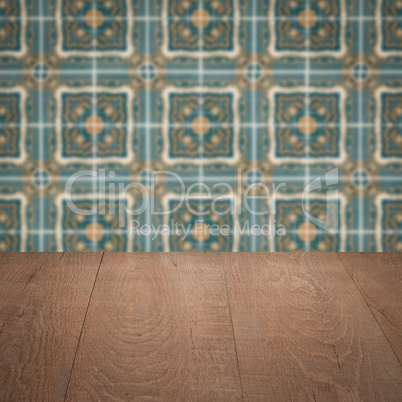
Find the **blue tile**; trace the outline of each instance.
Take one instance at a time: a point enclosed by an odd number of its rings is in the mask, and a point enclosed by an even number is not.
[[[0,250],[53,251],[57,250],[164,251],[297,251],[402,251],[400,219],[402,196],[402,4],[393,0],[242,0],[136,0],[7,0],[0,5]],[[173,213],[168,206],[199,180],[211,189],[212,199],[205,199],[193,188],[190,202],[200,207],[203,228],[218,223],[230,225],[229,236],[195,233],[196,216],[185,203]],[[191,224],[188,240],[145,231],[167,223],[170,219]],[[73,175],[72,197],[77,203],[92,204],[99,210],[94,216],[75,214],[67,205],[66,185]],[[224,206],[232,198],[239,208],[221,216],[210,211],[214,197]],[[107,210],[117,196],[118,213],[102,214],[102,171],[105,175]],[[129,232],[133,219],[145,228],[140,234]],[[160,173],[153,188],[149,176],[152,171]],[[150,204],[138,214],[129,213],[144,203]],[[246,206],[245,195],[250,197],[251,212]],[[261,227],[273,229],[273,234],[260,231]],[[151,210],[150,199],[159,213]],[[247,230],[236,231],[236,225]]]

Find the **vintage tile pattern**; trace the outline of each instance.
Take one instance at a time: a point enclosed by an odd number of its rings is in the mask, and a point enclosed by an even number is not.
[[[67,204],[66,200],[60,200],[59,211],[60,220],[58,224],[59,228],[59,248],[64,250],[73,251],[91,251],[93,244],[99,249],[111,251],[126,251],[128,239],[126,231],[120,227],[117,215],[109,213],[110,204],[105,202],[104,209],[105,213],[99,214],[95,222],[92,216],[78,214],[72,211]],[[84,211],[93,208],[95,198],[84,197],[74,202],[75,206]]]
[[[235,251],[283,251],[306,250],[333,251],[402,251],[402,1],[396,0],[0,0],[0,250],[53,251],[57,250],[160,251],[176,250]],[[129,220],[136,220],[136,225],[169,224],[172,220],[190,226],[189,237],[130,232]],[[80,172],[71,189],[73,203],[78,207],[99,210],[95,215],[76,215],[68,207],[64,189],[70,177]],[[253,208],[262,214],[251,214],[242,197],[253,183],[263,183],[277,199],[267,199],[263,187],[254,188]],[[144,206],[143,191],[151,186],[150,171],[173,173],[156,177],[153,205]],[[219,211],[235,206],[230,213],[214,214],[209,211],[213,202],[205,198],[205,188],[191,186],[200,180],[210,187]],[[182,177],[185,189],[191,189],[190,208],[206,214],[200,217],[179,203],[181,188],[176,175]],[[210,236],[201,229],[215,224],[228,226],[228,236]],[[252,227],[265,224],[269,234],[257,234]],[[329,173],[338,168],[339,181],[337,185]],[[316,189],[303,196],[307,184],[313,182]],[[104,186],[108,192],[105,201],[98,195]],[[285,225],[285,235],[278,230],[279,225]],[[179,206],[174,212],[166,213],[172,206]],[[225,182],[234,190],[224,186],[213,186]]]
[[[212,202],[196,198],[189,200],[188,204],[181,205],[180,199],[167,198],[166,203],[170,211],[175,211],[170,214],[169,219],[174,221],[189,228],[191,233],[184,239],[184,234],[179,231],[171,236],[165,238],[165,248],[174,251],[232,251],[236,240],[235,236],[222,234],[221,236],[214,235],[214,232],[210,233],[210,229],[218,231],[220,227],[226,226],[227,234],[233,232],[234,224],[233,215],[225,212],[230,210],[230,201],[226,201],[221,199],[215,203],[214,212],[211,214]],[[198,213],[204,214],[201,219]]]
[[[59,114],[57,126],[62,128],[60,132],[60,159],[67,161],[71,158],[81,158],[86,160],[94,155],[101,158],[118,157],[123,159],[127,157],[130,147],[128,131],[131,124],[131,119],[129,119],[130,107],[130,91],[122,92],[115,90],[110,90],[105,91],[98,87],[94,96],[93,92],[65,90],[60,91],[57,99]],[[94,107],[96,111],[96,116],[92,115]]]
[[[238,22],[236,18],[238,11],[236,2],[232,0],[226,0],[218,1],[208,0],[204,1],[202,9],[199,8],[199,0],[193,0],[185,1],[179,0],[173,0],[163,3],[166,10],[165,30],[166,52],[167,55],[183,54],[190,56],[194,56],[194,52],[202,52],[203,56],[215,54],[221,54],[227,56],[235,56],[236,52],[238,38],[237,33],[237,28]]]
[[[1,126],[0,131],[0,142],[2,145],[0,152],[1,157],[5,159],[21,160],[24,153],[24,145],[23,134],[24,128],[19,124],[23,119],[23,115],[25,108],[25,98],[23,89],[14,88],[12,91],[5,91],[0,94],[0,122]]]
[[[238,153],[236,141],[237,137],[237,120],[235,116],[238,115],[238,97],[235,89],[215,90],[204,91],[199,88],[197,92],[169,90],[165,96],[164,108],[168,125],[166,140],[167,149],[166,156],[167,162],[174,163],[178,159],[198,158],[202,161],[210,162],[218,158],[228,163],[234,159],[234,155]]]
[[[96,52],[106,53],[104,52],[122,53],[127,52],[130,47],[130,36],[132,20],[128,19],[123,20],[120,18],[130,14],[129,9],[130,3],[125,0],[119,0],[113,1],[109,0],[92,2],[92,0],[82,0],[78,1],[73,1],[59,2],[61,24],[59,33],[60,35],[60,54],[66,56],[73,53],[84,53],[92,50],[96,47]]]
[[[275,248],[282,251],[303,251],[306,243],[309,243],[311,248],[317,251],[338,251],[345,246],[341,244],[342,238],[341,230],[335,234],[329,232],[324,230],[318,230],[315,224],[309,221],[306,221],[302,206],[299,199],[284,199],[278,198],[276,207],[278,212],[277,215],[278,222],[282,222],[289,229],[287,236],[275,236]],[[342,226],[342,221],[341,206],[342,200],[333,200],[328,202],[324,199],[313,199],[310,203],[308,212],[322,221],[329,220],[338,220]],[[332,222],[326,223],[331,226]]]
[[[306,88],[304,92],[297,90],[285,91],[281,89],[277,91],[271,91],[272,118],[271,123],[273,135],[272,142],[276,145],[273,158],[296,158],[303,157],[306,153],[306,147],[310,147],[310,154],[312,158],[326,157],[336,159],[342,157],[343,137],[341,124],[344,120],[345,109],[342,91],[330,90],[318,92],[309,92],[309,96],[306,100]],[[309,110],[308,116],[306,112],[307,106]]]
[[[0,26],[0,53],[3,55],[15,55],[13,56],[21,55],[25,49],[24,42],[25,44],[25,29],[26,23],[23,18],[25,14],[25,3],[21,0],[17,0],[13,2],[9,1],[2,1],[0,5],[0,15],[1,19]]]
[[[273,16],[278,17],[273,25],[273,36],[275,40],[272,45],[275,52],[280,53],[284,52],[297,53],[309,51],[316,54],[319,53],[329,52],[334,55],[342,51],[344,40],[344,18],[345,4],[342,0],[320,1],[321,0],[301,1],[296,0],[292,1],[272,1]]]

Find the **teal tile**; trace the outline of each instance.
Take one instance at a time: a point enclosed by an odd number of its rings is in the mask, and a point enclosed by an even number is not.
[[[165,0],[161,1],[129,0],[14,0],[0,3],[0,249],[36,251],[183,251],[187,250],[208,251],[401,251],[400,209],[402,193],[402,5],[395,0]],[[146,233],[146,228],[165,224],[172,220],[191,225],[188,237],[184,241],[180,236]],[[213,197],[207,201],[193,189],[189,207],[185,204],[173,212],[168,212],[180,195],[198,181],[206,183]],[[67,205],[66,184],[77,174],[71,189],[73,200],[81,205],[95,205],[98,210],[94,216],[75,214]],[[195,224],[200,216],[203,228],[220,223],[229,225],[229,236],[195,232]],[[118,213],[102,214],[102,190],[105,185],[107,210],[118,191],[127,197],[118,198]],[[214,197],[222,209],[231,198],[239,206],[234,213],[216,214],[210,211]],[[253,184],[260,184],[250,202],[251,212],[243,200]],[[140,233],[129,233],[133,220],[145,229]],[[138,208],[146,201],[150,204],[138,214],[129,213]],[[158,172],[155,189],[150,180],[150,172]],[[260,232],[261,226],[274,232]]]

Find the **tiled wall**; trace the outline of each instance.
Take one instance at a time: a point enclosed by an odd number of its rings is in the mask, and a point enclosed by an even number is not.
[[[11,0],[0,0],[0,251],[82,251],[89,250],[128,251],[305,251],[402,251],[402,0]],[[156,212],[173,211],[161,216],[148,208],[137,217],[124,216],[124,226],[119,221],[119,214],[110,210],[109,189],[119,190],[119,184],[140,183],[151,189],[150,171],[169,171],[181,177],[186,189],[198,180],[208,185],[219,198],[212,213],[210,200],[201,198],[201,188],[193,188],[187,205],[179,205],[181,188],[175,175],[157,177],[153,198]],[[253,199],[251,203],[260,214],[250,213],[242,200],[250,184],[259,182],[273,192],[273,185],[279,186],[276,199]],[[147,225],[168,224],[173,221],[193,228],[185,239],[182,235],[147,234]],[[82,171],[88,172],[75,181],[71,191],[75,205],[84,210],[98,208],[95,215],[75,214],[67,205],[65,186],[71,176]],[[230,234],[217,236],[193,230],[200,218],[195,211],[202,212],[202,225],[228,225]],[[144,199],[138,184],[124,200],[132,209],[140,207]],[[321,187],[311,192],[304,206],[301,199],[307,185],[319,176]],[[104,183],[88,171],[104,174],[107,193],[104,205],[99,195]],[[270,224],[271,233],[260,234],[252,230],[252,225]],[[137,220],[144,233],[131,232],[129,220]],[[249,222],[250,226],[242,234],[233,229],[237,223],[242,228]],[[278,233],[276,225],[283,225],[286,233]],[[222,181],[230,186],[212,186]],[[234,202],[233,212],[224,213]],[[337,168],[338,183],[333,180]]]

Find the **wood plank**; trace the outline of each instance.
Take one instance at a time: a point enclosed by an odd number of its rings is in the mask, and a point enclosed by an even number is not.
[[[60,400],[64,398],[79,337],[88,303],[102,255],[101,253],[52,253],[43,261],[38,261],[42,258],[39,254],[37,263],[28,263],[27,259],[37,259],[26,255],[11,258],[8,264],[15,258],[15,272],[9,272],[4,280],[21,275],[21,281],[17,280],[13,281],[18,284],[13,291],[7,291],[7,300],[1,295],[2,304],[1,308],[3,317],[9,317],[0,335],[0,400]],[[33,272],[32,267],[36,264],[37,269]],[[25,262],[28,268],[24,271]]]
[[[339,253],[338,255],[356,284],[385,334],[400,362],[402,362],[402,253]]]
[[[0,288],[2,292],[5,291],[7,286],[15,286],[15,284],[19,284],[25,282],[27,278],[29,279],[32,274],[43,262],[47,257],[49,253],[11,252],[10,253],[4,252],[0,254]]]
[[[244,400],[386,400],[393,401],[402,400],[402,376],[401,367],[389,344],[357,288],[336,254],[318,254],[314,253],[300,254],[270,253],[266,254],[226,254],[226,261],[228,290],[243,390]]]
[[[89,308],[77,355],[67,396],[68,400],[98,399],[129,400],[222,400],[235,401],[241,399],[241,390],[223,270],[218,258],[203,254],[159,253],[110,254],[106,253]]]
[[[20,294],[27,285],[35,273],[45,261],[49,253],[24,253],[15,252],[11,253],[0,253],[0,334],[7,323],[11,321],[21,314],[22,308],[16,302]]]

